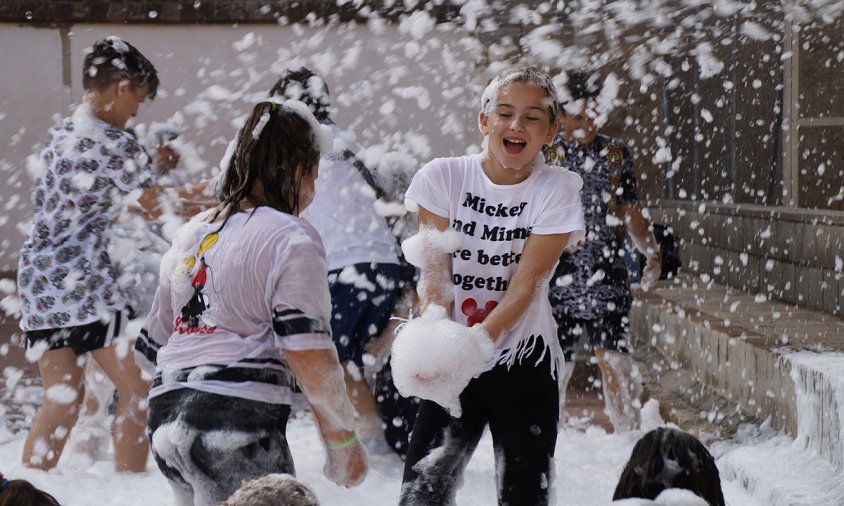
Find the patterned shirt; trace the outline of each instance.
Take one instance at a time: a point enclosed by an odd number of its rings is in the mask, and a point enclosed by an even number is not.
[[[563,253],[551,282],[550,299],[555,312],[573,318],[591,320],[614,314],[627,314],[631,303],[624,247],[624,225],[620,216],[616,216],[616,206],[634,204],[640,201],[630,151],[621,141],[599,134],[591,144],[584,145],[568,142],[558,134],[551,147],[545,149],[547,163],[562,166],[580,175],[584,181],[581,196],[587,231],[586,241],[580,250]]]
[[[33,197],[35,211],[31,229],[21,251],[18,269],[18,284],[22,307],[21,329],[29,330],[69,327],[88,324],[100,319],[103,312],[126,308],[116,289],[116,274],[107,250],[111,225],[118,212],[121,198],[130,192],[151,186],[154,182],[150,159],[132,135],[95,118],[87,105],[80,105],[72,116],[50,130],[39,158],[45,171],[36,181]]]

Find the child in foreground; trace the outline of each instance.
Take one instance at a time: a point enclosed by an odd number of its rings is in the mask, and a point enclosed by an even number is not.
[[[394,378],[402,394],[422,396],[405,467],[400,503],[404,505],[452,505],[464,470],[487,424],[491,430],[495,450],[499,504],[548,504],[553,477],[552,463],[557,434],[558,406],[557,373],[563,362],[547,295],[548,281],[561,252],[582,240],[584,227],[579,194],[581,177],[559,168],[546,166],[539,152],[555,137],[557,93],[548,75],[533,66],[506,69],[489,84],[482,97],[478,124],[485,138],[482,154],[432,160],[416,174],[405,197],[418,205],[420,234],[404,246],[408,260],[422,267],[419,292],[422,317],[405,325],[393,347]]]
[[[219,207],[196,217],[179,231],[162,261],[158,288],[148,320],[136,346],[142,367],[156,369],[150,394],[148,431],[155,459],[181,504],[209,505],[226,500],[244,481],[275,473],[296,474],[286,438],[286,426],[294,396],[294,383],[301,387],[311,407],[327,450],[326,476],[341,486],[355,486],[363,480],[368,470],[367,453],[354,432],[355,413],[347,397],[342,372],[330,333],[330,305],[325,254],[318,232],[298,215],[312,202],[320,152],[330,148],[330,138],[301,101],[265,101],[255,106],[239,133],[233,155],[224,172]]]

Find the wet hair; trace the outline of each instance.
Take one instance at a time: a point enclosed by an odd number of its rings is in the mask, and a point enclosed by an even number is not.
[[[317,134],[301,113],[267,100],[256,105],[238,134],[233,154],[226,167],[219,192],[220,203],[212,217],[212,221],[223,215],[225,221],[239,211],[244,200],[255,207],[266,206],[288,214],[299,214],[299,194],[302,177],[310,173],[319,160],[320,153],[316,138]],[[253,193],[256,183],[261,183],[263,195],[259,196]]]
[[[252,480],[243,482],[240,489],[219,506],[320,506],[316,495],[311,489],[291,475],[287,474],[272,474]]]
[[[0,506],[18,506],[22,505],[35,506],[60,506],[60,503],[51,495],[39,489],[28,481],[19,479],[15,480],[7,480],[0,474]]]
[[[147,90],[146,99],[155,99],[159,83],[157,72],[151,62],[132,45],[115,36],[111,36],[97,41],[88,50],[83,63],[83,73],[82,86],[87,91],[99,91],[116,82],[128,80],[133,90],[144,86]]]
[[[598,75],[589,73],[582,71],[575,71],[568,74],[568,79],[565,85],[568,96],[568,100],[561,102],[560,109],[563,110],[562,105],[567,103],[585,99],[593,99],[600,95],[603,88]]]
[[[298,69],[285,71],[270,91],[270,96],[276,96],[285,99],[297,100],[306,104],[319,122],[324,123],[330,120],[329,112],[330,102],[329,89],[324,80],[305,66]]]
[[[552,123],[557,117],[557,108],[558,96],[557,91],[549,75],[538,67],[530,66],[515,66],[500,72],[489,84],[482,94],[481,99],[481,110],[488,116],[496,104],[501,88],[515,82],[537,86],[545,91],[548,102],[549,117]]]
[[[670,488],[686,489],[703,498],[712,506],[724,506],[725,502],[721,487],[720,476],[713,457],[702,443],[692,435],[680,430],[662,427],[647,433],[635,444],[630,458],[625,466],[613,495],[613,500],[632,498],[654,499],[664,490]]]

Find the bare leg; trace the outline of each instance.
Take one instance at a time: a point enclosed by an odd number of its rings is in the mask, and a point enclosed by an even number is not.
[[[78,358],[70,348],[62,348],[57,350],[45,351],[38,360],[38,364],[44,391],[44,402],[29,432],[23,449],[22,462],[24,466],[45,470],[53,469],[58,462],[70,432],[77,420],[84,390],[82,379],[83,369],[80,364],[85,360]]]
[[[642,388],[639,376],[631,357],[627,354],[596,348],[595,353],[603,378],[603,386],[606,410],[616,432],[632,430],[638,427],[640,423],[641,394]]]
[[[141,378],[140,369],[135,365],[132,350],[133,340],[124,339],[119,341],[115,346],[103,348],[92,352],[94,358],[117,388],[119,399],[115,415],[113,439],[115,450],[115,463],[117,472],[141,472],[145,470],[149,446],[149,442],[145,432],[147,417],[147,398],[149,391],[149,384]]]

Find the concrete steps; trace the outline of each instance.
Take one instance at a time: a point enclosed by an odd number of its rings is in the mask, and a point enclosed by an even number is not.
[[[768,421],[773,428],[783,431],[810,452],[825,459],[832,468],[844,474],[844,319],[770,300],[763,295],[754,295],[716,284],[710,280],[682,276],[677,279],[663,282],[654,290],[636,293],[631,316],[631,335],[646,383],[651,382],[655,391],[666,392],[694,407],[690,418],[688,406],[684,408],[686,419],[680,420],[668,410],[662,416],[682,426],[711,423],[716,437],[728,437],[742,421]]]

